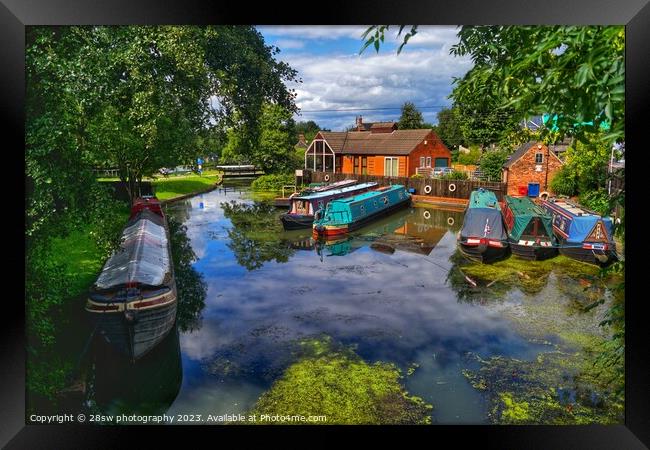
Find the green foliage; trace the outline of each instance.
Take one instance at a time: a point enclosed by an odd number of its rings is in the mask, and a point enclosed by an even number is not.
[[[405,102],[401,109],[401,115],[398,124],[398,129],[419,129],[424,128],[424,125],[422,113],[418,110],[413,103],[409,102]]]
[[[597,190],[589,191],[579,196],[579,201],[581,205],[602,215],[608,215],[611,211],[611,207],[610,198],[606,189],[601,189]]]
[[[180,331],[187,332],[198,330],[201,325],[201,314],[204,307],[207,293],[207,286],[202,275],[191,265],[197,259],[186,233],[187,228],[172,217],[168,216],[170,239],[176,284],[178,295],[178,304],[176,320]]]
[[[457,162],[460,164],[467,165],[474,165],[478,163],[481,158],[481,152],[479,148],[475,147],[470,147],[470,152],[468,153],[458,152]]]
[[[466,143],[460,126],[460,118],[458,108],[453,107],[451,108],[442,108],[437,114],[438,124],[435,130],[437,134],[446,146],[451,150],[457,152],[458,146]]]
[[[479,163],[481,172],[487,175],[489,181],[500,181],[502,178],[502,170],[503,164],[507,161],[508,155],[505,151],[495,150],[493,151],[486,151],[481,157]]]
[[[602,137],[609,143],[623,139],[624,125],[624,28],[620,26],[463,26],[458,34],[460,42],[452,47],[451,53],[458,56],[470,56],[475,66],[462,78],[454,80],[456,85],[452,96],[457,104],[464,104],[469,99],[482,98],[494,103],[500,111],[509,111],[517,121],[534,114],[551,113],[559,114],[557,135],[571,134],[581,139],[585,133],[598,131],[605,120],[611,125],[609,134]],[[574,126],[582,122],[592,122],[591,125]],[[550,130],[544,130],[550,139]]]
[[[232,201],[228,203],[221,203],[225,217],[229,219],[233,226],[228,231],[230,242],[228,246],[234,253],[239,264],[249,270],[255,270],[261,268],[266,261],[287,262],[295,251],[291,247],[290,243],[283,244],[280,235],[282,231],[282,227],[279,217],[279,212],[271,203],[258,202],[247,204]]]
[[[300,134],[304,134],[307,145],[311,142],[317,133],[321,128],[317,123],[312,120],[308,121],[302,121],[296,122],[295,127],[296,138]]]
[[[264,191],[280,191],[284,185],[295,185],[295,176],[289,172],[285,174],[275,174],[265,175],[261,176],[254,180],[251,186],[253,190]]]
[[[574,196],[577,192],[578,186],[577,177],[573,169],[565,165],[556,173],[550,182],[550,186],[553,192],[559,195]]]
[[[426,178],[421,174],[416,174],[418,173],[414,174],[409,178],[414,179],[422,179]]]
[[[431,421],[429,414],[432,406],[425,403],[421,398],[409,395],[400,383],[401,373],[394,365],[381,362],[367,363],[351,350],[346,348],[337,348],[328,340],[308,340],[303,342],[302,356],[286,370],[282,377],[273,384],[271,388],[260,397],[250,414],[293,415],[325,415],[329,424],[425,424]]]
[[[359,53],[361,54],[368,46],[373,45],[377,54],[381,45],[384,41],[385,35],[385,31],[389,29],[391,25],[374,25],[368,27],[361,37],[361,40],[366,39]],[[409,39],[417,33],[418,25],[412,25],[409,31],[404,34],[403,40],[397,50],[397,54],[400,54],[404,46],[408,43]],[[396,35],[396,39],[400,37],[406,25],[401,25]]]
[[[454,171],[453,172],[446,174],[441,177],[444,180],[466,180],[468,179],[468,175],[466,172]]]

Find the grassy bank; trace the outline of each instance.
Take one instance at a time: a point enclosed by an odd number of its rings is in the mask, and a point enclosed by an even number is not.
[[[221,175],[216,173],[212,174],[204,174],[200,176],[196,174],[158,179],[152,181],[152,187],[158,200],[169,200],[189,194],[201,192],[208,189],[221,181]]]

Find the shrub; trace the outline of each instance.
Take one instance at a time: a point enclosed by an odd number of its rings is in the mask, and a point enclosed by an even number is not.
[[[565,166],[551,179],[550,186],[553,192],[560,195],[572,196],[576,194],[578,185],[577,178],[573,169],[568,166]]]
[[[417,173],[413,175],[409,178],[414,179],[422,179],[426,178],[421,174],[417,174]]]
[[[295,176],[292,174],[271,174],[267,175],[264,175],[254,180],[251,186],[253,190],[260,191],[266,190],[267,191],[280,191],[284,185],[291,185],[295,184]]]
[[[480,160],[480,171],[491,181],[500,181],[502,176],[502,170],[503,164],[507,161],[508,155],[505,151],[494,150],[492,151],[486,151],[482,156]]]
[[[467,180],[468,176],[466,172],[457,171],[453,171],[453,172],[446,174],[442,176],[442,179],[447,180]]]
[[[481,157],[481,151],[477,148],[471,148],[469,153],[458,153],[457,163],[465,165],[472,165],[477,164]]]
[[[605,189],[600,189],[598,190],[590,191],[580,195],[579,200],[581,205],[588,209],[595,211],[602,215],[606,215],[610,213],[610,201],[608,193]]]

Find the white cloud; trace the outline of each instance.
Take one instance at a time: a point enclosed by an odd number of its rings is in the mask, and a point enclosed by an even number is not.
[[[363,25],[339,26],[305,25],[283,25],[279,26],[259,26],[255,27],[265,36],[278,36],[307,39],[324,39],[333,40],[343,38],[351,38],[360,40],[363,33],[368,27]]]
[[[275,43],[275,45],[281,49],[299,49],[304,47],[305,46],[305,42],[301,40],[293,39],[278,39]]]
[[[452,89],[452,79],[456,76],[462,76],[471,66],[470,59],[455,57],[449,54],[450,41],[436,48],[408,47],[398,56],[395,52],[365,53],[361,55],[340,54],[320,55],[300,54],[281,57],[298,71],[303,82],[295,85],[298,105],[303,111],[298,120],[314,120],[322,126],[334,129],[342,129],[353,124],[348,118],[358,114],[366,116],[398,116],[400,111],[358,111],[330,113],[328,118],[322,113],[310,112],[316,110],[366,108],[398,107],[407,101],[413,102],[418,106],[437,106],[450,104],[448,97]],[[434,115],[439,109],[422,109],[426,116]],[[427,37],[433,40],[439,37]]]

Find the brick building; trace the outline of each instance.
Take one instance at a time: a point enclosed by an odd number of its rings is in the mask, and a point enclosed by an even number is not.
[[[305,153],[305,168],[316,171],[387,176],[412,176],[418,167],[449,167],[451,162],[450,151],[432,129],[399,130],[394,122],[383,122],[370,125],[366,131],[327,132],[319,130]],[[358,117],[356,130],[363,126]]]
[[[562,166],[563,162],[544,144],[540,142],[528,142],[519,147],[510,157],[503,167],[502,180],[507,186],[507,195],[516,196],[527,195],[536,197],[545,192],[553,194],[550,188],[550,182],[554,176]]]

